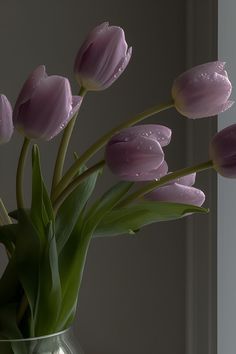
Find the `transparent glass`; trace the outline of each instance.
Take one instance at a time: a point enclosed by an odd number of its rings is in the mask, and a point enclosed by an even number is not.
[[[74,334],[72,329],[68,329],[68,330],[51,335],[41,337],[25,339],[15,340],[0,340],[0,353],[3,354],[85,354],[77,341]]]

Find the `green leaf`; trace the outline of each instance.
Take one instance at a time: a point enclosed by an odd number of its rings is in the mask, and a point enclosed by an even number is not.
[[[31,221],[31,220],[24,210],[19,210],[18,213],[19,221],[17,225],[18,229],[16,241],[15,258],[16,256],[16,264],[18,276],[26,294],[30,306],[31,312],[32,317],[34,315],[35,309],[38,292],[39,268],[40,260],[40,238],[39,231],[35,227]]]
[[[19,218],[18,215],[18,209],[16,209],[8,213],[10,217],[16,220],[17,222]],[[26,213],[30,216],[30,209],[24,209]]]
[[[99,172],[97,171],[92,174],[77,187],[66,199],[58,211],[57,215],[56,220],[55,228],[57,241],[58,252],[59,254],[66,243],[80,215],[86,204],[94,189],[97,179]]]
[[[51,220],[54,222],[54,218],[52,205],[45,186],[43,181],[40,164],[40,156],[38,146],[34,144],[32,151],[32,198],[30,215],[33,222],[35,226],[39,231],[39,235],[41,236],[41,242],[44,242],[45,228]]]
[[[121,181],[123,182],[119,182],[113,186],[106,192],[104,194],[98,201],[94,203],[94,204],[90,209],[86,217],[88,223],[89,219],[92,224],[95,224],[100,221],[99,219],[101,218],[107,213],[112,210],[119,201],[123,198],[133,185],[133,182],[127,182]]]
[[[16,302],[20,301],[22,294],[22,289],[20,285],[20,283],[18,279],[17,269],[15,260],[15,256],[9,260],[9,261],[5,270],[0,280],[0,306],[4,306],[10,302]]]
[[[81,283],[87,252],[93,231],[100,219],[115,206],[134,184],[129,182],[119,182],[103,195],[90,209],[84,219],[78,221],[68,241],[62,251],[59,258],[59,264],[61,277],[62,291],[62,304],[63,304],[59,318],[59,321],[61,328],[67,328],[71,323],[75,314],[79,288]]]
[[[17,303],[11,303],[4,306],[5,307],[0,307],[0,338],[3,339],[22,339],[22,335],[17,325],[16,316]],[[2,342],[1,344],[0,342],[0,349],[1,353],[8,354],[27,354],[26,346],[24,342],[18,342],[16,343],[12,342],[11,344]]]
[[[145,202],[145,201],[138,204],[135,204],[118,209],[114,209],[104,217],[102,219],[96,228],[95,233],[94,231],[95,236],[112,236],[129,233],[128,234],[136,233],[136,230],[146,225],[157,222],[163,221],[167,221],[181,218],[191,213],[206,213],[209,211],[207,209],[185,204],[170,203],[164,202]]]
[[[4,244],[4,245],[10,254],[12,254],[14,250],[14,245],[16,240],[18,228],[16,224],[10,224],[6,225],[0,226],[0,243]]]
[[[58,257],[55,234],[51,222],[48,226],[47,245],[45,245],[41,259],[39,273],[39,281],[38,294],[36,308],[34,317],[35,329],[35,335],[40,336],[57,331],[56,325],[61,306],[61,287],[59,271],[58,264]]]

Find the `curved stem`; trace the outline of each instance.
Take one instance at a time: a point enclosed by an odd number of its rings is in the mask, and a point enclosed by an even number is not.
[[[78,114],[78,110],[70,121],[64,131],[60,144],[58,151],[54,169],[54,171],[52,183],[51,195],[53,195],[53,193],[57,185],[61,179],[62,177],[64,164],[68,147],[71,137],[75,124]],[[82,86],[79,92],[79,96],[85,96],[86,92],[86,91]]]
[[[76,174],[80,167],[99,150],[108,142],[113,135],[121,131],[121,130],[131,126],[155,114],[173,107],[174,105],[173,101],[166,104],[161,104],[153,107],[141,113],[122,123],[108,132],[99,139],[87,150],[85,152],[69,169],[61,180],[57,186],[55,191],[54,198],[58,197],[66,187]]]
[[[17,205],[18,209],[23,208],[24,208],[23,187],[24,167],[27,154],[28,148],[30,144],[30,139],[29,139],[25,137],[21,151],[18,163],[16,178],[16,195]]]
[[[164,185],[169,182],[176,179],[195,172],[199,172],[213,167],[213,163],[211,159],[209,161],[193,166],[184,168],[172,173],[168,174],[156,181],[149,183],[128,196],[119,203],[118,207],[122,207],[132,202],[137,199],[142,197],[146,194],[159,187]]]
[[[96,171],[102,168],[105,164],[105,160],[102,160],[88,169],[72,181],[63,191],[58,197],[55,201],[53,205],[55,213],[56,213],[63,202],[73,191],[81,182]]]

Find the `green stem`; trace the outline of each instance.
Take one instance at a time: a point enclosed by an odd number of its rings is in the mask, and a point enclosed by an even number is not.
[[[68,147],[71,137],[76,121],[78,114],[78,110],[70,121],[64,131],[60,144],[58,151],[54,169],[54,171],[52,183],[51,195],[53,195],[53,193],[57,185],[61,179],[62,177],[64,164]],[[86,91],[82,86],[78,94],[83,97],[84,97],[86,93]]]
[[[102,160],[88,169],[72,181],[63,191],[58,197],[53,204],[53,206],[55,213],[56,213],[63,202],[74,190],[76,188],[77,188],[80,183],[90,175],[94,173],[96,171],[102,168],[105,164],[105,160]]]
[[[195,172],[199,172],[213,167],[213,163],[210,159],[209,161],[193,166],[184,168],[172,173],[168,174],[161,178],[157,181],[154,181],[149,183],[128,196],[119,203],[118,207],[122,207],[128,204],[129,204],[135,200],[142,197],[146,194],[161,186],[162,186],[169,182],[173,180],[184,176]]]
[[[58,197],[66,187],[76,174],[82,165],[98,151],[109,141],[111,137],[122,130],[135,124],[151,116],[160,112],[168,109],[174,106],[173,100],[170,103],[157,105],[141,113],[122,123],[108,132],[99,139],[92,145],[85,152],[69,169],[61,180],[57,186],[55,191],[54,198]]]
[[[23,208],[24,208],[23,188],[23,187],[24,167],[27,154],[28,148],[30,144],[30,140],[29,139],[25,137],[21,151],[18,163],[16,178],[16,193],[17,205],[18,209]]]

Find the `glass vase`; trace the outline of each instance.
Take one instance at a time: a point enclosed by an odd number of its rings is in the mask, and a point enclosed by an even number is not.
[[[73,333],[73,329],[69,329],[55,334],[40,337],[23,339],[1,340],[0,338],[0,353],[3,354],[84,354],[84,353]]]

